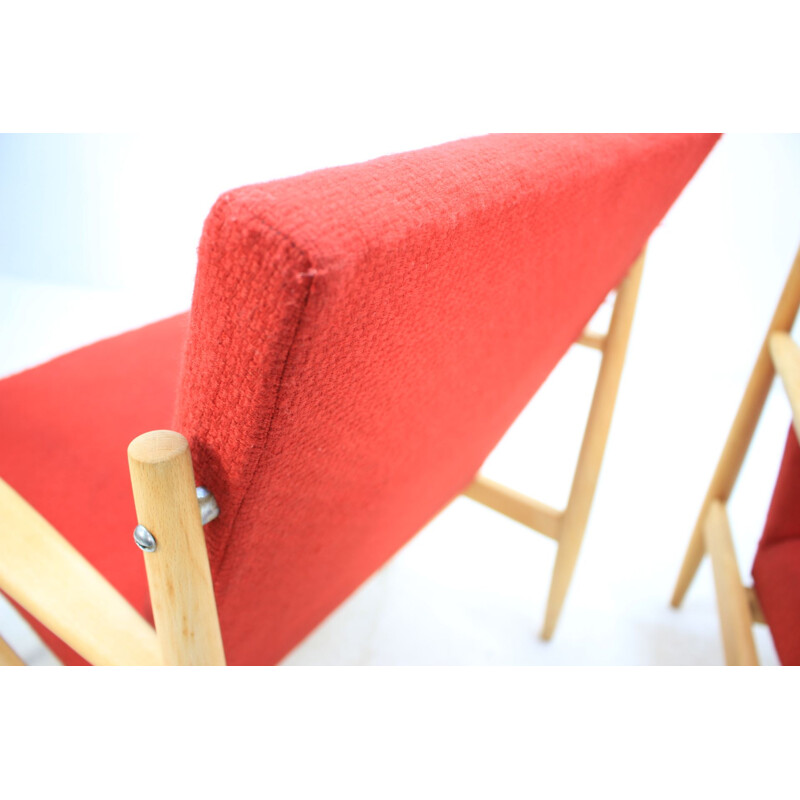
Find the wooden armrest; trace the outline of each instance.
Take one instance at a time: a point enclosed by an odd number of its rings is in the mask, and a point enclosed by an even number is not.
[[[89,662],[98,665],[155,665],[163,663],[155,630],[99,572],[44,518],[8,484],[0,479],[0,588]],[[86,524],[93,523],[88,510]]]

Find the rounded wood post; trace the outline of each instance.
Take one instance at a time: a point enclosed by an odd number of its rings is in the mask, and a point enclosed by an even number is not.
[[[190,450],[186,438],[177,432],[161,430],[145,433],[132,441],[128,449],[129,466],[138,521],[155,538],[155,550],[144,555],[156,630],[166,665],[225,665],[225,660],[205,540],[196,493]]]
[[[545,641],[551,638],[557,624],[576,564],[593,500],[608,437],[634,315],[645,255],[644,248],[619,286],[608,331],[603,344],[603,355],[567,505],[561,519],[556,557],[541,636]]]

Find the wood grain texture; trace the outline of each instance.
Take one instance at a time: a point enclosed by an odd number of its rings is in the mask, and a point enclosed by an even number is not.
[[[775,372],[769,346],[770,336],[777,332],[785,333],[791,330],[800,305],[800,250],[798,250],[759,353],[695,524],[670,603],[676,608],[680,605],[696,573],[705,551],[704,546],[703,528],[711,503],[717,500],[726,503],[732,492],[766,400]]]
[[[752,618],[747,593],[740,576],[725,505],[719,501],[711,501],[703,529],[705,546],[711,558],[725,655],[727,664],[736,666],[759,665],[752,630]]]
[[[28,503],[4,481],[0,480],[0,588],[89,662],[98,665],[156,665],[162,662],[154,630],[99,572]],[[86,525],[92,524],[91,510],[87,508]],[[127,532],[118,532],[130,546]]]
[[[546,640],[550,639],[556,627],[577,560],[595,492],[612,418],[634,315],[645,255],[644,249],[634,263],[618,289],[608,332],[605,337],[602,359],[568,501],[562,518],[556,558],[541,637]]]
[[[196,495],[191,456],[187,440],[181,434],[171,431],[152,431],[137,437],[128,448],[129,465],[138,521],[148,529],[156,539],[158,549],[144,555],[156,628],[165,665],[225,665],[225,660],[204,534]]]

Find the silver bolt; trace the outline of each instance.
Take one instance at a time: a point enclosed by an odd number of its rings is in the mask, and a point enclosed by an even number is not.
[[[202,525],[205,525],[218,517],[219,513],[219,507],[212,493],[204,487],[201,486],[196,488],[196,495],[200,509]]]
[[[134,530],[134,541],[141,550],[145,552],[155,552],[157,545],[156,540],[149,530],[144,525],[137,525]]]
[[[205,525],[218,517],[219,513],[219,507],[212,493],[204,487],[196,487],[196,495],[200,511],[202,525]],[[138,547],[145,552],[154,552],[157,547],[157,543],[152,533],[144,525],[137,525],[134,530],[134,540]]]

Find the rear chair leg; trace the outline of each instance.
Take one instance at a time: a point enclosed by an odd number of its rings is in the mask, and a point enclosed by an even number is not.
[[[579,553],[598,478],[610,426],[636,304],[645,255],[643,250],[619,288],[608,332],[602,347],[603,356],[568,502],[561,521],[557,552],[544,623],[541,635],[544,640],[550,640],[558,621]]]

